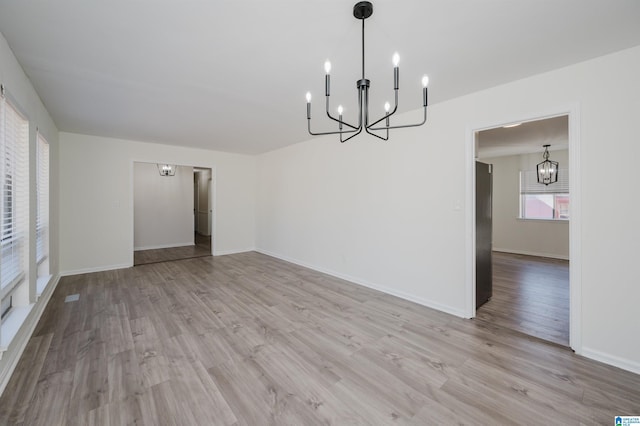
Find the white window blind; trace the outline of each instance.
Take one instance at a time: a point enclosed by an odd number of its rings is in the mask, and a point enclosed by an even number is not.
[[[38,132],[37,141],[37,206],[36,229],[36,257],[38,264],[47,257],[48,253],[49,221],[49,145],[45,138]]]
[[[0,152],[1,156],[0,171],[2,182],[1,224],[0,230],[1,260],[0,280],[3,297],[23,278],[25,270],[25,254],[27,242],[28,207],[28,139],[29,127],[28,120],[7,100],[6,96],[0,96]]]
[[[569,169],[558,169],[558,181],[549,185],[545,185],[537,181],[537,170],[526,170],[520,172],[520,194],[565,194],[569,193]]]
[[[547,185],[537,182],[537,172],[534,170],[520,171],[520,218],[525,219],[564,220],[569,220],[570,212],[569,181],[568,177],[569,173],[567,169],[558,169],[558,182]]]

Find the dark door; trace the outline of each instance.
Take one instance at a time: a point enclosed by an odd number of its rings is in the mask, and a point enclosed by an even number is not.
[[[476,309],[487,302],[492,296],[492,208],[492,166],[481,162],[476,162]]]

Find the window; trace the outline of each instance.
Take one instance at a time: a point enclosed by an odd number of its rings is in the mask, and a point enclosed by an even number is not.
[[[0,293],[4,310],[6,300],[15,286],[21,282],[25,275],[27,242],[28,206],[28,140],[29,126],[28,121],[9,101],[2,90],[0,98],[0,171],[2,190],[2,202],[0,208],[1,219],[0,232],[1,258],[0,281]]]
[[[36,232],[36,258],[38,265],[47,258],[48,254],[49,220],[49,145],[45,138],[38,132],[37,141],[37,201]]]
[[[536,171],[520,171],[520,218],[529,219],[569,220],[569,204],[570,204],[568,175],[569,171],[566,169],[559,169],[558,174],[558,182],[547,185],[541,184],[537,182],[537,178]]]

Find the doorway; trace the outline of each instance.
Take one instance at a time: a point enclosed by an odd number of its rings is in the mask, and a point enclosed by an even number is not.
[[[212,169],[199,167],[138,162],[133,163],[133,182],[134,230],[133,262],[134,266],[208,256],[212,255],[212,210]],[[195,207],[198,199],[203,200],[199,204],[205,205],[205,217],[198,226]],[[200,175],[204,182],[202,191],[195,191],[194,183],[200,179]]]
[[[579,241],[580,202],[577,189],[580,184],[580,168],[578,150],[578,109],[576,105],[547,114],[542,114],[537,117],[519,120],[519,126],[507,127],[515,121],[471,128],[468,133],[467,161],[469,173],[467,181],[467,222],[470,232],[468,238],[467,308],[469,317],[498,324],[503,320],[514,319],[512,329],[580,350],[580,318],[578,309],[580,298],[580,278],[578,265],[580,261]],[[498,297],[494,296],[488,303],[476,311],[476,237],[475,186],[476,160],[487,163],[495,162],[492,167],[496,174],[504,167],[504,156],[520,156],[516,172],[529,169],[542,161],[543,146],[547,141],[556,146],[551,150],[551,159],[562,158],[560,168],[564,168],[565,177],[571,182],[571,217],[541,219],[537,222],[521,216],[523,194],[519,175],[509,183],[511,201],[515,206],[516,212],[510,214],[513,222],[531,228],[531,224],[540,225],[544,222],[559,229],[564,228],[565,241],[561,245],[561,249],[549,253],[545,250],[532,250],[506,245],[504,239],[493,241],[492,260],[494,284],[502,282],[494,291],[505,292],[504,282],[511,284],[518,283],[526,285],[510,295],[501,294],[502,302],[507,304],[491,312],[491,304],[498,305]],[[496,133],[520,133],[537,128],[537,139],[520,138],[520,146],[507,145],[499,137],[495,143],[483,146],[483,136],[500,136]],[[541,308],[546,319],[555,325],[562,322],[565,333],[558,333],[541,326],[542,332],[527,322],[534,317],[536,304]],[[563,143],[554,137],[546,127],[563,122],[564,127]],[[530,285],[532,279],[536,282],[553,286],[563,285],[564,288],[553,294],[544,289],[536,289]],[[549,318],[554,314],[558,314],[557,307],[546,304],[541,294],[546,294],[555,302],[560,302],[563,318]],[[525,320],[518,321],[508,308],[520,308],[520,319],[524,314]],[[529,237],[521,235],[520,240],[527,242]],[[526,299],[533,301],[527,308]],[[561,206],[556,205],[555,211],[559,212]],[[528,150],[524,147],[528,144],[532,145]],[[515,242],[519,238],[513,234]],[[531,208],[532,202],[525,206]]]
[[[193,208],[194,218],[194,243],[197,247],[201,247],[211,252],[212,226],[212,214],[213,214],[211,197],[212,171],[210,168],[204,168],[194,167],[193,172],[194,198],[194,204]]]

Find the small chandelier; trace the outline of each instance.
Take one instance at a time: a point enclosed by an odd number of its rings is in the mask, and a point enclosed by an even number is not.
[[[157,164],[158,170],[160,175],[163,176],[174,176],[176,171],[176,167],[175,165],[165,164]]]
[[[392,129],[422,126],[427,120],[427,92],[428,78],[425,74],[422,79],[423,91],[423,100],[424,118],[420,123],[414,124],[390,126],[390,117],[396,113],[398,106],[399,72],[399,57],[398,53],[393,54],[394,73],[394,85],[395,101],[393,111],[388,101],[384,104],[385,115],[370,123],[369,106],[369,94],[370,80],[365,78],[365,20],[372,15],[373,11],[372,3],[368,1],[362,1],[355,4],[353,10],[354,18],[362,20],[362,78],[356,82],[358,93],[358,102],[359,108],[357,125],[351,124],[343,120],[343,108],[340,104],[337,109],[338,114],[337,118],[331,114],[329,98],[330,94],[330,75],[331,65],[330,61],[325,61],[325,81],[326,113],[330,119],[338,123],[338,131],[322,132],[312,132],[311,127],[311,93],[307,92],[306,96],[307,104],[307,110],[308,132],[312,135],[322,135],[339,134],[341,143],[343,143],[361,133],[363,129],[367,133],[384,140],[389,140],[389,130]],[[376,131],[384,131],[384,136],[374,133]],[[384,121],[384,124],[378,124]]]
[[[558,178],[558,169],[559,163],[554,161],[549,160],[549,156],[548,147],[551,145],[542,145],[545,149],[543,155],[544,161],[538,164],[537,165],[537,181],[542,184],[547,185],[557,182]]]

